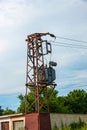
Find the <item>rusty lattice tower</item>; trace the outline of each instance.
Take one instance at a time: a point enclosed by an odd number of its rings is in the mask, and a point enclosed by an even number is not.
[[[26,78],[26,100],[27,98],[26,103],[26,114],[27,112],[27,107],[28,97],[27,99],[29,91],[32,91],[34,94],[34,102],[30,104],[30,108],[33,107],[35,111],[39,113],[42,109],[47,110],[45,111],[49,112],[49,108],[47,103],[47,99],[50,95],[47,94],[47,92],[45,93],[46,95],[45,94],[46,99],[45,102],[41,102],[41,97],[43,93],[43,91],[46,91],[47,87],[48,86],[50,86],[52,89],[53,90],[55,86],[55,82],[54,84],[52,78],[54,79],[52,75],[54,74],[54,71],[51,66],[53,63],[54,62],[50,62],[49,67],[48,69],[47,66],[44,62],[44,56],[47,55],[52,52],[51,45],[52,44],[47,41],[48,40],[43,40],[42,37],[48,35],[52,36],[50,37],[56,37],[52,34],[48,33],[37,33],[29,35],[28,35],[26,40],[27,42],[27,61]]]

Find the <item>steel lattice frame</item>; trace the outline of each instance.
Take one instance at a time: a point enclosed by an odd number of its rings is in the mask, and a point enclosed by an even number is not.
[[[42,92],[47,90],[47,86],[49,85],[46,81],[46,76],[44,71],[45,69],[44,60],[43,47],[42,45],[46,42],[47,42],[46,40],[42,40],[42,36],[49,35],[53,37],[54,37],[54,35],[49,33],[34,33],[36,34],[28,35],[26,40],[27,42],[27,61],[26,76],[26,98],[30,89],[31,90],[32,90],[34,94],[35,100],[34,98],[34,102],[30,105],[30,109],[33,105],[35,108],[35,112],[40,112],[43,107],[48,113],[49,111],[49,106],[48,108],[47,98],[50,96],[46,95],[46,101],[45,99],[46,103],[44,104],[42,103],[40,98],[42,93]],[[54,84],[50,84],[50,85],[53,89],[51,90],[53,90],[55,86]],[[42,71],[42,75],[40,75],[39,71]],[[27,99],[26,103],[26,105],[28,101]],[[39,80],[42,78],[42,81]],[[50,44],[49,42],[48,44]],[[26,112],[27,114],[27,111]]]

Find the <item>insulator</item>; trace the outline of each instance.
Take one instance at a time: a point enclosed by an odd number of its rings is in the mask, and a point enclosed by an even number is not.
[[[46,44],[47,54],[52,52],[51,43],[46,42]]]

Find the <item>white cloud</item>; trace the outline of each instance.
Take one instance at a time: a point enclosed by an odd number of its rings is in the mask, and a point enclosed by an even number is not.
[[[86,81],[87,81],[87,69],[85,70],[81,70],[77,71],[76,80],[78,80],[79,82],[83,81],[81,82],[84,83],[86,82],[86,85],[87,83]]]
[[[0,57],[2,53],[3,55],[3,51],[4,53],[7,47],[4,45],[6,44],[4,40],[0,40]]]
[[[62,78],[57,79],[58,81],[58,85],[59,95],[67,95],[69,92],[74,90],[75,89],[83,89],[87,90],[87,69],[85,70],[76,70],[64,71],[61,73],[59,74],[62,75]],[[64,92],[65,90],[65,94]]]
[[[31,3],[31,2],[27,5],[26,1],[22,1],[18,0],[19,1],[15,0],[16,1],[10,0],[12,1],[6,0],[8,1],[1,2],[0,5],[0,27],[4,27],[8,28],[6,27],[11,27],[13,28],[17,26],[17,27],[21,25],[22,24],[26,23],[27,22],[27,18],[29,18],[28,24],[29,22],[30,24],[33,18],[34,20],[34,15],[36,15],[36,11],[35,13],[34,8],[32,4]]]
[[[24,74],[26,66],[25,59],[26,61],[26,44],[25,40],[26,36],[28,33],[41,32],[46,32],[48,31],[55,34],[55,35],[59,35],[67,37],[73,36],[73,38],[83,39],[84,41],[83,36],[86,40],[87,39],[86,35],[87,31],[87,19],[86,12],[87,10],[86,5],[82,1],[76,0],[71,1],[67,0],[60,0],[62,1],[56,0],[51,0],[50,2],[46,0],[17,0],[8,0],[6,1],[4,0],[0,2],[0,37],[1,35],[0,42],[0,60],[2,64],[2,66],[0,66],[1,70],[0,82],[0,86],[4,86],[2,87],[4,88],[0,87],[0,92],[4,93],[5,88],[9,87],[7,88],[9,89],[5,91],[8,92],[15,92],[20,90],[21,91],[19,86],[23,86],[25,81],[25,76]],[[53,46],[53,52],[52,59],[56,61],[58,63],[58,67],[61,69],[71,66],[76,62],[78,61],[76,60],[81,58],[79,57],[84,54],[85,56],[87,53],[85,50],[84,52],[80,50],[65,48],[58,47],[54,48]],[[70,83],[67,79],[66,84]],[[6,80],[5,84],[4,82],[4,77]],[[18,64],[15,63],[17,62]],[[23,82],[20,81],[22,80]]]

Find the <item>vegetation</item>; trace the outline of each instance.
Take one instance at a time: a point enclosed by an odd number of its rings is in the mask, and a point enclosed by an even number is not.
[[[4,115],[3,114],[3,110],[4,111],[0,105],[0,116]]]
[[[75,122],[70,124],[70,126],[71,130],[75,130],[74,129],[76,130],[81,129],[86,126],[86,123],[84,122],[79,118],[79,122],[77,123]]]
[[[15,114],[16,112],[10,109],[6,108],[7,109],[3,111],[3,115]]]
[[[86,92],[83,90],[74,90],[74,91],[69,93],[66,98],[65,106],[69,106],[68,107],[72,112],[73,113],[87,114],[87,108],[86,110],[87,106],[87,92]]]
[[[2,109],[1,105],[0,108],[0,116],[5,115],[13,114],[16,113],[16,112],[10,109],[6,108],[6,110]]]
[[[76,90],[69,92],[70,93],[66,96],[58,96],[58,91],[56,90],[54,90],[52,94],[48,100],[48,102],[51,114],[52,113],[69,113],[67,114],[73,113],[71,114],[75,113],[74,114],[76,113],[81,114],[87,114],[87,92],[83,90]],[[19,101],[20,99],[20,104],[17,110],[17,113],[24,113],[25,111],[25,96],[21,94],[18,97]],[[30,110],[29,108],[30,104],[34,101],[34,95],[31,91],[27,97],[28,102],[26,108],[27,106],[27,112],[34,112],[34,108],[33,106]],[[6,108],[6,110],[2,109],[1,105],[0,108],[0,116],[9,114],[13,114],[16,113],[16,112],[10,109]],[[42,102],[46,103],[45,102],[46,91],[45,90],[41,96],[41,98]],[[50,93],[51,90],[52,92],[51,88],[48,88],[47,90],[48,96]]]
[[[79,118],[79,122],[76,123],[76,122],[71,123],[69,126],[63,126],[65,125],[61,124],[62,127],[61,128],[57,128],[57,125],[55,123],[53,130],[87,130],[87,124],[80,119]]]
[[[71,92],[66,96],[58,96],[58,91],[56,90],[55,89],[53,93],[48,100],[48,102],[51,114],[52,113],[69,113],[67,114],[72,113],[72,114],[74,113],[83,114],[87,114],[87,92],[83,90],[75,90]],[[24,113],[25,109],[25,95],[24,97],[21,93],[18,97],[20,101],[20,106],[18,108],[18,112],[20,112]],[[28,113],[29,111],[28,109],[30,105],[34,100],[34,94],[31,92],[30,92],[27,98],[28,100],[27,109]],[[45,92],[44,92],[42,96],[42,102],[44,102]],[[30,112],[33,112],[34,111],[34,107],[33,106],[31,110],[30,108]],[[48,94],[50,93],[51,89],[52,88],[48,88]]]

